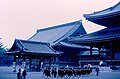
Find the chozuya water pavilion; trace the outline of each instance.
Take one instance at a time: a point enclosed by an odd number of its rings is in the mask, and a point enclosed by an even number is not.
[[[100,52],[97,58],[94,57],[87,59],[84,59],[84,57],[82,57],[80,56],[81,59],[80,62],[98,62],[102,60],[103,58],[108,64],[119,65],[120,65],[120,2],[117,3],[117,4],[112,7],[109,8],[101,11],[95,12],[91,14],[84,14],[84,17],[88,20],[92,22],[106,27],[105,29],[100,30],[93,33],[92,33],[85,35],[82,36],[77,38],[77,37],[70,38],[69,40],[74,43],[76,43],[82,45],[88,45],[92,47],[90,48],[95,47],[99,48],[99,52]],[[92,52],[91,50],[91,54],[92,56]],[[83,58],[84,60],[82,60]]]

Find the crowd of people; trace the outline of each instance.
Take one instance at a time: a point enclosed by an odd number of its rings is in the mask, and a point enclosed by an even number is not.
[[[80,76],[78,77],[85,75],[90,75],[91,72],[92,74],[92,68],[88,67],[90,68],[57,68],[59,69],[55,68],[50,69],[52,68],[45,68],[43,71],[43,75],[47,77],[49,77],[53,76],[55,79],[58,75],[58,77],[65,77],[65,76],[69,77],[76,76]]]
[[[76,77],[78,77],[86,75],[90,75],[92,73],[92,69],[94,69],[90,66],[87,66],[83,67],[78,67],[72,68],[66,67],[68,68],[64,67],[60,68],[56,68],[52,67],[54,68],[47,67],[43,69],[43,76],[48,77],[55,77],[53,78],[60,77],[69,77],[69,78],[73,76]],[[26,75],[27,75],[26,69],[23,70],[19,69],[18,68],[17,79],[26,79]],[[96,72],[96,76],[98,76],[99,72],[99,68],[97,68],[99,67],[95,68]]]

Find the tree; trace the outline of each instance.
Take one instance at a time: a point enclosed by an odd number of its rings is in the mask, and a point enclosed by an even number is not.
[[[7,56],[3,54],[7,51],[7,49],[4,45],[4,44],[0,42],[0,65],[2,66],[6,66],[7,64],[7,66],[11,65],[13,60],[11,56]]]

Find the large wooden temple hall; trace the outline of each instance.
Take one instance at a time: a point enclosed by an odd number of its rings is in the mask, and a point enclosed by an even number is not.
[[[97,58],[92,56],[92,50],[91,52],[91,56],[93,57],[89,58],[84,56],[80,56],[81,59],[80,62],[99,62],[103,59],[104,60],[109,64],[120,65],[120,2],[117,3],[117,4],[112,7],[109,8],[101,11],[95,12],[91,14],[84,14],[84,16],[87,20],[92,22],[106,27],[106,28],[90,34],[84,35],[79,38],[80,37],[76,37],[70,38],[70,41],[77,44],[90,46],[91,48],[93,47],[97,47],[99,50],[99,54]]]

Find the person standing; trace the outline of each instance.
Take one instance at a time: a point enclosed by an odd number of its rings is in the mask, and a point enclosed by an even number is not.
[[[55,79],[57,75],[57,73],[56,68],[52,68],[52,72],[51,73],[54,77]]]
[[[96,71],[96,76],[100,75],[99,74],[99,68],[97,66]]]
[[[26,78],[27,73],[25,69],[24,69],[22,73],[23,79],[27,79]]]
[[[21,70],[22,69],[18,69],[17,78],[18,79],[22,79]]]

